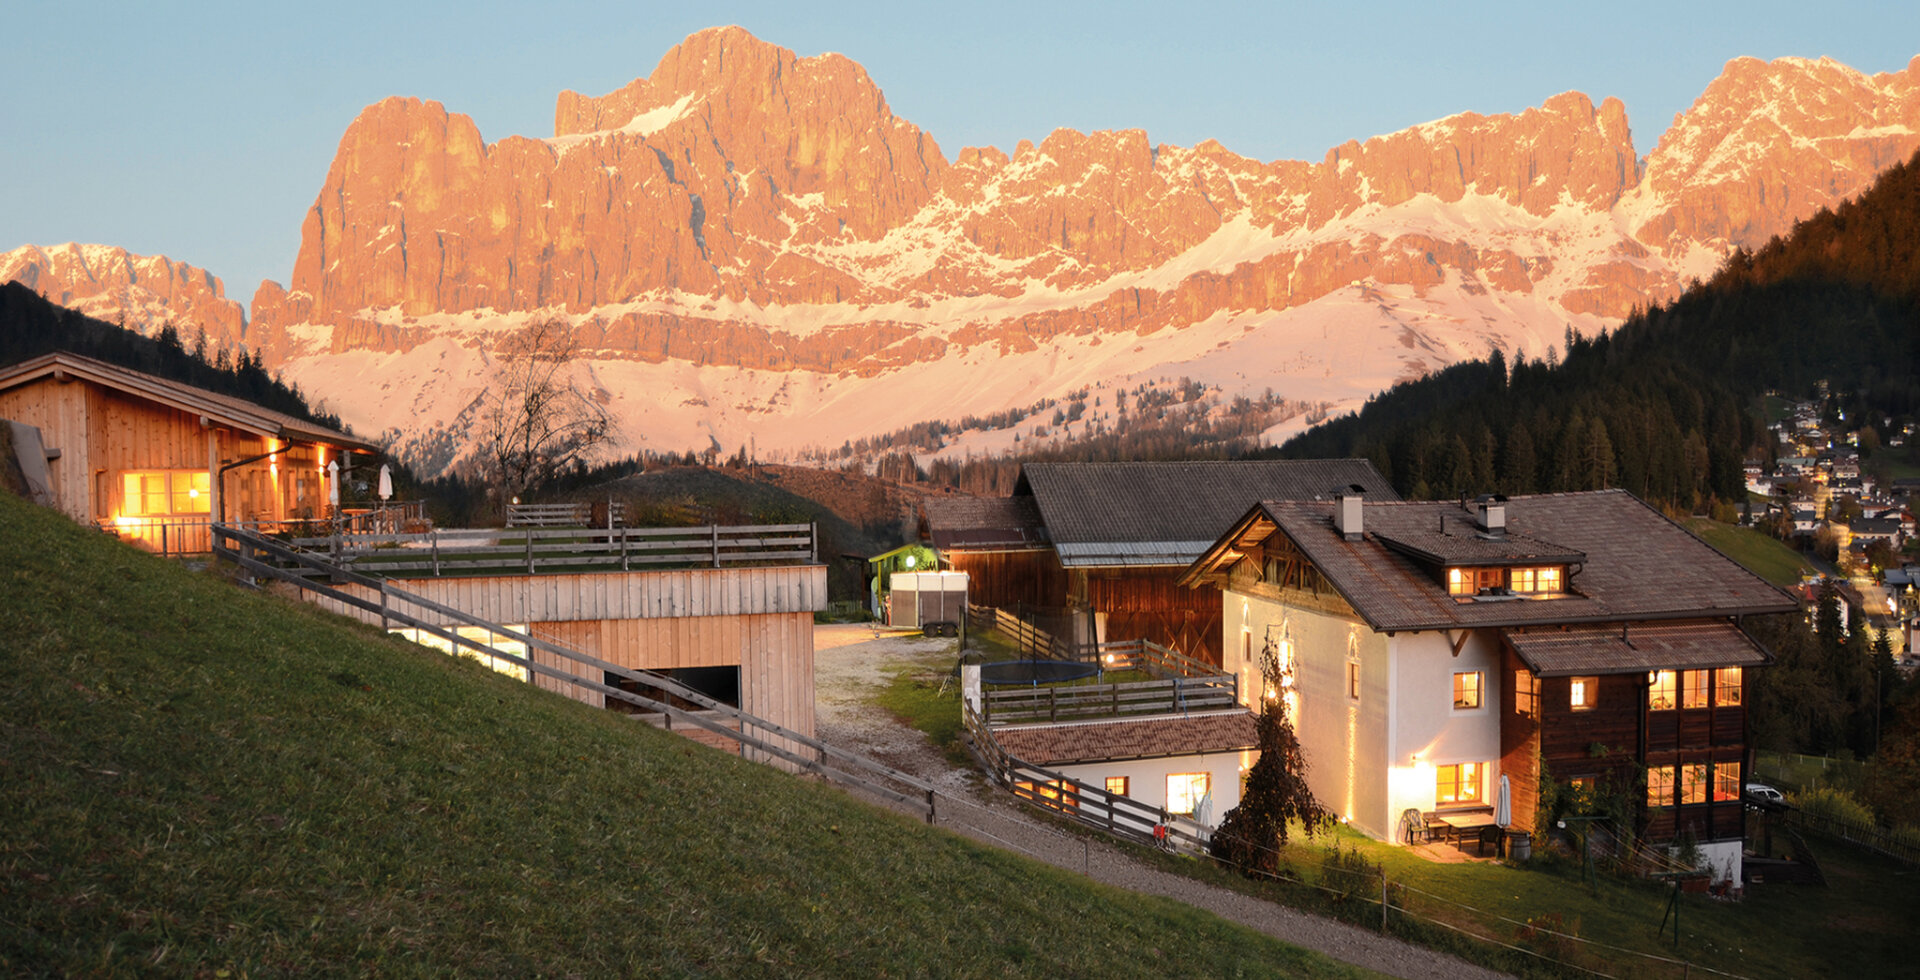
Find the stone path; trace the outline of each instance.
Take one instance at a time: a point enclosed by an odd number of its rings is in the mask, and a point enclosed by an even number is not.
[[[1403,978],[1488,978],[1504,976],[1432,950],[1163,871],[1135,859],[1131,850],[1093,837],[1064,833],[1027,814],[1006,794],[990,787],[978,771],[953,765],[920,734],[873,705],[873,697],[900,669],[917,670],[936,678],[951,670],[957,655],[956,641],[880,632],[866,625],[822,625],[815,632],[817,733],[822,740],[869,756],[932,783],[944,793],[936,807],[938,825],[991,845],[1006,848],[1123,889],[1175,899],[1280,939],[1380,973]]]

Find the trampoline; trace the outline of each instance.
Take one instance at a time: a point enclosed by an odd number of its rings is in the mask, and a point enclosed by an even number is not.
[[[1057,683],[1092,677],[1101,670],[1099,664],[1051,660],[1016,660],[981,664],[981,679],[984,684],[1001,686],[1012,685],[1038,686],[1043,683]]]

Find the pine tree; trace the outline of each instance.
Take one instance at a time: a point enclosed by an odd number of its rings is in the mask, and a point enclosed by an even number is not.
[[[1278,870],[1279,847],[1287,841],[1290,821],[1298,820],[1310,836],[1331,819],[1331,812],[1314,798],[1306,781],[1307,762],[1287,715],[1281,695],[1284,685],[1275,643],[1270,638],[1262,651],[1260,660],[1265,696],[1256,722],[1260,757],[1248,773],[1240,804],[1230,810],[1211,840],[1214,857],[1249,874]]]

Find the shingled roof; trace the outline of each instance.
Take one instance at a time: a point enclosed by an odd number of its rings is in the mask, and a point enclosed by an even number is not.
[[[1766,664],[1769,658],[1743,631],[1725,620],[1700,622],[1655,623],[1639,625],[1592,624],[1572,627],[1506,631],[1505,637],[1529,668],[1541,677],[1633,673],[1658,669],[1685,670]]]
[[[1032,496],[1063,566],[1169,565],[1184,566],[1191,563],[1257,500],[1330,500],[1334,492],[1357,487],[1368,501],[1394,501],[1400,499],[1389,483],[1366,459],[1065,463],[1025,463],[1014,497]]]
[[[1254,716],[1245,709],[1192,715],[995,728],[993,734],[1001,748],[1024,763],[1041,766],[1070,763],[1155,758],[1235,751],[1257,747],[1258,739]]]
[[[936,550],[1007,551],[1043,549],[1048,542],[1046,530],[1033,497],[987,497],[954,496],[928,498],[923,505],[932,544]]]
[[[1245,550],[1276,531],[1285,535],[1374,630],[1387,631],[1704,618],[1790,611],[1798,607],[1793,599],[1625,491],[1606,491],[1514,497],[1506,505],[1509,536],[1548,544],[1542,551],[1585,558],[1572,564],[1564,596],[1487,601],[1450,595],[1432,567],[1388,543],[1423,539],[1429,553],[1477,552],[1483,542],[1475,516],[1455,502],[1368,502],[1362,509],[1363,538],[1349,541],[1334,528],[1332,503],[1269,500],[1254,507],[1191,566],[1183,581],[1191,583],[1225,570]],[[1432,536],[1459,538],[1452,543],[1431,541]]]

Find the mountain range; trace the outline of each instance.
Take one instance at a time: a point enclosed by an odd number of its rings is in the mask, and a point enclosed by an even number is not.
[[[0,280],[17,279],[58,302],[140,328],[167,319],[218,344],[241,343],[360,433],[383,435],[429,473],[458,459],[503,338],[537,319],[565,319],[583,348],[577,376],[617,417],[622,451],[753,446],[760,455],[798,455],[927,420],[995,413],[1075,394],[1092,409],[1049,436],[1082,434],[1113,422],[1117,392],[1197,381],[1218,396],[1273,393],[1295,408],[1271,440],[1393,384],[1496,349],[1537,359],[1574,331],[1591,336],[1713,274],[1734,248],[1756,249],[1810,215],[1849,198],[1920,146],[1920,62],[1873,77],[1827,59],[1733,60],[1642,156],[1620,101],[1565,92],[1517,115],[1462,114],[1329,150],[1321,162],[1249,160],[1210,140],[1190,148],[1151,143],[1144,131],[1055,132],[1038,144],[962,149],[950,160],[931,135],[895,115],[863,68],[839,54],[805,58],[732,27],[699,32],[665,54],[651,74],[606,95],[559,94],[552,137],[484,140],[471,120],[435,102],[393,97],[369,107],[349,126],[305,224],[291,283],[262,282],[246,315],[207,271],[103,246],[28,246],[0,255]],[[945,452],[996,452],[1046,426],[1035,416],[1023,429],[963,434]]]

